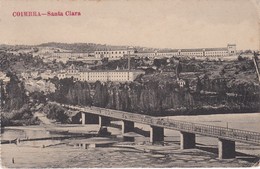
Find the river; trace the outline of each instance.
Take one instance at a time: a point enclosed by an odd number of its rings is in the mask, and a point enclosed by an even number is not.
[[[170,130],[165,130],[165,142],[153,145],[149,142],[149,138],[136,134],[136,138],[134,142],[124,142],[122,139],[120,128],[108,127],[108,131],[112,133],[112,137],[77,138],[53,139],[34,141],[22,141],[16,144],[1,144],[1,164],[5,167],[21,167],[25,168],[38,167],[42,168],[49,167],[80,167],[84,168],[93,167],[247,167],[252,166],[260,155],[260,147],[241,143],[236,143],[237,159],[228,159],[224,160],[218,159],[217,150],[217,139],[201,136],[196,136],[196,149],[182,150],[179,149],[179,132]],[[242,129],[260,132],[260,113],[252,113],[250,114],[205,115],[201,116],[177,116],[165,117],[172,119],[189,121],[226,127]],[[0,139],[5,140],[12,140],[16,138],[24,139],[67,136],[63,134],[57,134],[49,132],[46,126],[31,126],[29,127],[23,127],[4,129]],[[77,125],[61,125],[55,128],[78,132],[83,131],[87,133],[97,130],[97,125],[91,125],[83,126]],[[88,148],[79,145],[83,143],[95,143],[100,144],[105,142],[114,144],[106,147]],[[140,124],[134,126],[145,131],[149,131],[149,126]],[[114,121],[113,124],[118,124],[118,121]]]

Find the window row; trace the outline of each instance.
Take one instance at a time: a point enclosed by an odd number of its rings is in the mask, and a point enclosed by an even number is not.
[[[128,52],[124,51],[120,52],[122,51],[114,51],[116,52],[111,52],[111,54],[126,54]],[[96,52],[96,54],[110,54],[110,52]]]

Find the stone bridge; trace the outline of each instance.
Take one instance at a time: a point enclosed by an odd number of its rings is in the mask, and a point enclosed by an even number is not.
[[[176,120],[164,119],[151,116],[110,109],[95,107],[85,107],[59,104],[65,108],[81,112],[82,118],[82,124],[99,124],[100,127],[109,125],[112,118],[122,120],[122,134],[129,132],[134,131],[134,123],[138,123],[145,124],[150,126],[150,142],[164,141],[164,128],[180,131],[180,148],[183,149],[195,148],[196,142],[196,134],[211,137],[218,138],[218,151],[220,159],[235,158],[236,153],[235,148],[235,142],[241,142],[251,144],[260,145],[260,133],[256,132],[242,130],[215,126],[195,123],[188,122]]]

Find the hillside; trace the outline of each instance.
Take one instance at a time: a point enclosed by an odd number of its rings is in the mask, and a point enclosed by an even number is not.
[[[130,46],[125,45],[109,45],[105,44],[87,43],[67,43],[51,42],[47,42],[49,43],[44,43],[37,45],[12,45],[0,44],[0,50],[13,50],[26,49],[38,47],[49,47],[62,49],[66,50],[70,50],[73,52],[92,52],[96,50],[108,49],[115,50],[122,49],[126,49]],[[137,46],[131,46],[132,47],[137,51],[151,51],[160,50],[162,49],[156,48],[152,48]],[[166,49],[169,50],[171,49]]]
[[[44,43],[36,46],[39,47],[52,47],[59,48],[67,50],[72,50],[74,52],[85,52],[94,51],[98,49],[108,49],[106,48],[112,49],[116,49],[127,48],[127,46],[115,46],[103,44],[87,43],[71,43],[73,44],[66,43],[62,43],[51,42],[47,43]]]

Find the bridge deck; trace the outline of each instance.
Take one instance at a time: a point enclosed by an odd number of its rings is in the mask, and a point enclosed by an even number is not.
[[[85,107],[65,105],[61,105],[66,108],[75,110],[88,113],[114,118],[124,120],[155,126],[175,130],[191,133],[218,138],[240,142],[260,145],[260,133],[256,132],[237,129],[228,128],[216,126],[188,122],[176,120],[163,119],[151,116],[132,113],[117,110],[101,108],[97,107]]]

